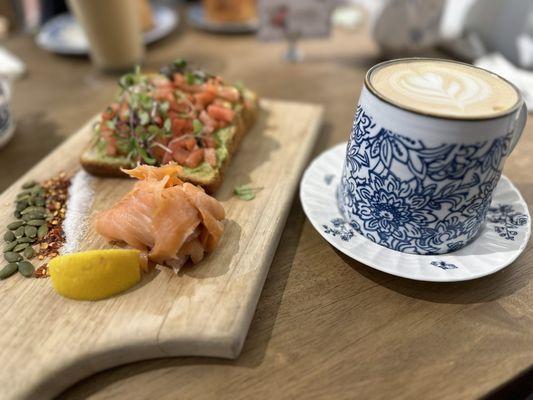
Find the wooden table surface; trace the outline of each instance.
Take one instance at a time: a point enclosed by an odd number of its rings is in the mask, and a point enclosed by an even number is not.
[[[165,359],[141,362],[102,372],[79,383],[62,394],[61,399],[165,399],[336,398],[384,398],[464,399],[480,397],[533,363],[533,271],[529,264],[533,257],[530,245],[513,265],[494,275],[473,281],[453,284],[422,283],[395,277],[373,270],[342,255],[324,241],[305,218],[299,200],[295,199],[241,356],[235,361],[200,358]],[[145,66],[153,69],[177,57],[185,57],[232,80],[242,80],[265,97],[321,103],[326,106],[325,123],[314,154],[347,139],[355,106],[366,70],[378,60],[378,51],[364,28],[356,32],[336,32],[330,40],[306,42],[301,46],[307,58],[301,64],[290,65],[280,61],[286,46],[276,43],[261,43],[251,36],[215,36],[184,29],[150,48]],[[102,109],[115,93],[115,78],[97,73],[86,59],[55,56],[38,49],[29,37],[14,37],[4,43],[27,63],[29,75],[15,85],[13,108],[18,124],[16,136],[8,146],[0,150],[0,188],[4,188],[97,112]],[[506,164],[505,173],[513,180],[529,203],[533,200],[533,123],[531,117],[521,142]]]

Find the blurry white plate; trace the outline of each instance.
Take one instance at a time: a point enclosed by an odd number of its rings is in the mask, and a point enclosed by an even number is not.
[[[326,151],[316,158],[307,169],[302,179],[300,190],[300,197],[303,208],[308,218],[316,230],[334,247],[348,256],[371,267],[390,274],[410,279],[425,281],[444,282],[464,281],[485,276],[500,270],[512,263],[523,251],[529,239],[531,228],[528,207],[516,187],[503,175],[495,190],[486,223],[477,238],[467,246],[452,253],[440,255],[417,255],[398,252],[379,245],[363,237],[347,222],[343,220],[337,206],[336,192],[341,176],[347,143],[342,143]]]
[[[76,20],[73,15],[67,13],[59,15],[46,22],[41,29],[36,38],[37,44],[42,48],[56,53],[68,55],[81,55],[88,54],[89,50],[89,45],[86,37],[81,27]],[[179,16],[175,10],[162,4],[153,3],[152,8],[154,20],[154,27],[150,30],[144,33],[144,40],[145,44],[150,44],[163,38],[173,31],[177,26],[179,22]]]
[[[189,23],[196,28],[216,33],[231,33],[235,34],[242,33],[251,33],[257,31],[258,27],[258,21],[256,20],[248,22],[222,23],[210,21],[205,18],[203,8],[200,4],[191,6],[188,10],[187,15]]]

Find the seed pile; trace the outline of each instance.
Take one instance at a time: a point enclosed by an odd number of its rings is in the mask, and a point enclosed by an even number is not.
[[[5,243],[4,248],[4,258],[8,263],[4,268],[0,270],[0,279],[5,279],[19,271],[24,277],[30,277],[34,274],[35,267],[29,260],[35,257],[36,253],[33,245],[46,236],[48,232],[45,190],[41,185],[33,181],[25,183],[22,187],[22,191],[16,196],[14,216],[16,220],[7,225],[7,230],[3,237]]]
[[[37,255],[39,260],[43,260],[48,256],[55,257],[64,241],[64,235],[61,225],[66,213],[65,207],[70,181],[62,172],[58,177],[45,181],[42,185],[33,181],[25,183],[22,187],[22,191],[17,195],[15,203],[14,221],[9,224],[3,238],[5,242],[4,251],[4,257],[8,264],[0,272],[0,279],[6,279],[17,272],[26,277],[42,277],[47,276],[46,264],[35,270],[35,266],[29,261]]]
[[[64,219],[66,214],[66,205],[68,194],[68,190],[71,182],[64,172],[57,177],[48,180],[43,183],[43,187],[45,191],[46,205],[49,215],[47,222],[47,233],[40,241],[38,255],[39,261],[49,257],[56,257],[65,240],[65,236],[62,225]],[[36,271],[35,276],[39,278],[48,276],[48,269],[46,263]]]

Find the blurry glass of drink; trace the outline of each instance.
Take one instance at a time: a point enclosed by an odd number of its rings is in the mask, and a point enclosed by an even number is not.
[[[144,54],[144,47],[142,36],[139,13],[140,13],[139,1],[135,0],[68,0],[70,8],[82,27],[89,41],[91,57],[96,66],[106,71],[120,71],[128,69],[141,62]]]

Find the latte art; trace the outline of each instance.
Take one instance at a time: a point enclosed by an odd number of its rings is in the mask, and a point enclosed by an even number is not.
[[[421,60],[398,61],[386,64],[372,73],[370,80],[375,89],[387,99],[404,107],[439,116],[484,117],[500,113],[513,107],[519,98],[514,88],[502,79],[483,70],[459,63],[437,60]]]
[[[393,88],[407,97],[436,104],[441,104],[453,107],[457,107],[464,110],[467,105],[482,101],[491,95],[492,91],[490,86],[482,80],[475,77],[460,73],[450,75],[448,71],[436,69],[431,72],[419,73],[413,70],[400,71],[390,76],[389,83]]]

